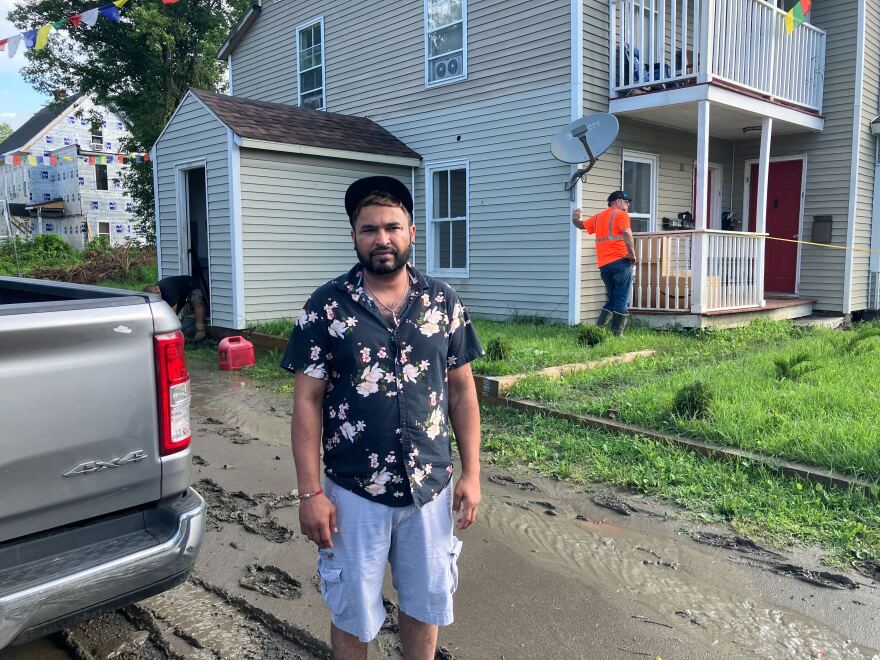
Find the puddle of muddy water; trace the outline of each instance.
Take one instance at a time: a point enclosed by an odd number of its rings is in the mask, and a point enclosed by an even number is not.
[[[0,651],[0,660],[71,660],[72,656],[66,650],[61,642],[52,638],[44,638],[21,646],[9,647]]]
[[[223,433],[231,434],[230,439],[238,444],[246,444],[256,438],[264,443],[280,446],[289,446],[292,398],[252,387],[246,378],[237,373],[220,371],[215,364],[193,361],[188,366],[192,381],[192,405],[203,415],[209,418],[208,423],[219,422],[231,428]]]
[[[541,510],[510,506],[511,497],[516,498],[519,490],[513,480],[495,479],[493,483],[508,486],[496,496],[486,492],[481,507],[481,519],[512,548],[557,566],[561,571],[611,592],[624,592],[648,611],[663,613],[664,617],[655,617],[661,624],[681,626],[682,612],[687,612],[688,626],[698,626],[709,635],[720,657],[756,654],[761,657],[880,658],[871,651],[859,648],[828,627],[805,616],[761,601],[743,574],[732,564],[716,553],[707,553],[631,526],[622,527],[575,513],[577,509],[563,502],[558,508],[559,517],[547,517]],[[549,488],[555,491],[541,493],[542,497],[572,501],[572,493],[566,493],[564,487],[536,480],[543,489]]]

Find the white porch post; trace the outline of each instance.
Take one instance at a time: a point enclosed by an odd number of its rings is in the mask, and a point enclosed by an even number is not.
[[[710,115],[710,101],[699,101],[698,110],[695,211],[695,232],[693,236],[691,261],[692,277],[692,313],[700,314],[708,308],[707,258],[708,236],[706,230],[708,226],[707,212],[708,198]]]
[[[713,62],[714,55],[715,7],[715,0],[701,0],[699,16],[695,16],[695,21],[699,18],[699,35],[694,37],[699,49],[698,54],[698,72],[697,81],[700,85],[712,81],[714,67]]]
[[[766,234],[766,216],[768,189],[771,143],[773,119],[765,116],[762,123],[759,168],[756,201],[756,218],[755,229],[756,233],[761,235]],[[766,238],[760,244],[755,273],[759,304],[763,307],[765,303],[764,279],[765,265]]]

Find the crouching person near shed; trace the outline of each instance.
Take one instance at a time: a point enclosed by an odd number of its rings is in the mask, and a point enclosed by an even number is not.
[[[456,562],[462,545],[453,533],[455,511],[459,531],[474,523],[480,499],[479,466],[480,419],[475,387],[469,363],[484,353],[456,292],[445,283],[423,276],[408,263],[415,237],[410,193],[402,183],[389,177],[370,177],[351,184],[344,199],[359,263],[346,273],[317,289],[307,302],[290,337],[281,366],[296,373],[291,438],[300,496],[301,531],[318,546],[318,567],[323,597],[332,614],[331,638],[334,659],[367,658],[367,643],[377,635],[387,615],[381,597],[386,564],[390,562],[400,610],[400,637],[407,660],[434,659],[439,627],[453,622],[452,598],[458,582]],[[461,475],[453,487],[449,420],[454,430],[461,459]],[[323,488],[320,471],[322,444],[324,468]]]

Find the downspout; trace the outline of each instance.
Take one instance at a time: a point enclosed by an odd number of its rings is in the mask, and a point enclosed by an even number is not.
[[[584,0],[571,0],[570,13],[570,65],[571,69],[570,92],[570,120],[574,121],[582,116],[584,111],[584,79],[583,70],[584,44],[583,40]],[[568,323],[572,326],[581,322],[582,268],[581,263],[581,233],[570,221],[571,212],[583,203],[583,184],[579,179],[574,189],[574,197],[565,220],[569,233],[569,242]],[[575,166],[571,167],[574,173]]]
[[[870,247],[872,251],[870,257],[869,290],[868,308],[872,310],[880,310],[880,157],[880,137],[875,137],[875,165],[873,191],[871,237]]]

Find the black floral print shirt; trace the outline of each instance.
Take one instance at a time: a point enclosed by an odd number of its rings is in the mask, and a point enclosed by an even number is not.
[[[468,316],[453,289],[443,282],[424,276],[409,266],[410,294],[396,327],[387,321],[363,286],[361,265],[357,265],[348,273],[318,288],[306,303],[296,323],[281,362],[282,368],[329,381],[323,406],[323,439],[325,474],[337,484],[364,497],[389,506],[422,505],[432,500],[449,482],[453,470],[448,419],[447,369],[463,365],[484,354]]]

